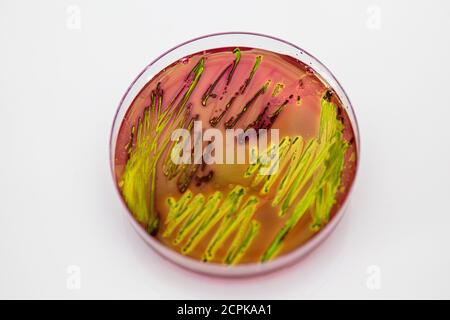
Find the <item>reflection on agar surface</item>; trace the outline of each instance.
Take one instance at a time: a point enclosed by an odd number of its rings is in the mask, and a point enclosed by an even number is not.
[[[114,164],[116,180],[123,199],[136,220],[162,244],[180,253],[202,261],[231,265],[272,260],[301,246],[321,230],[339,209],[346,197],[354,178],[357,158],[354,134],[349,118],[334,90],[310,67],[291,57],[260,49],[227,47],[205,51],[185,57],[165,68],[146,84],[131,104],[122,122],[116,144]],[[194,121],[201,121],[203,129],[216,128],[225,134],[225,129],[278,129],[280,138],[277,146],[279,153],[278,170],[271,175],[261,175],[259,169],[267,165],[259,161],[253,164],[174,164],[170,155],[176,144],[170,138],[175,129],[182,128],[192,131]],[[236,139],[236,144],[248,142]]]

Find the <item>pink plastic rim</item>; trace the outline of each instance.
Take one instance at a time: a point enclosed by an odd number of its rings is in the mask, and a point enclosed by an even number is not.
[[[291,56],[307,64],[319,74],[334,90],[339,97],[349,117],[354,132],[357,154],[360,155],[360,137],[358,123],[351,103],[345,91],[330,70],[311,54],[297,46],[287,41],[271,36],[257,33],[243,32],[222,32],[198,37],[180,44],[162,54],[145,67],[133,81],[128,88],[120,101],[114,117],[110,135],[110,166],[114,187],[122,203],[129,220],[135,229],[148,245],[163,257],[176,264],[189,270],[204,274],[226,277],[239,277],[257,275],[270,272],[295,263],[310,252],[329,236],[341,219],[348,204],[358,173],[360,157],[357,158],[355,177],[348,193],[341,207],[325,227],[305,243],[289,253],[264,263],[253,263],[230,266],[214,263],[205,263],[180,254],[166,247],[153,237],[149,235],[143,227],[139,225],[127,207],[121,195],[116,182],[114,164],[116,141],[123,118],[131,103],[142,87],[161,70],[172,63],[190,54],[204,50],[222,47],[251,47],[263,49]]]

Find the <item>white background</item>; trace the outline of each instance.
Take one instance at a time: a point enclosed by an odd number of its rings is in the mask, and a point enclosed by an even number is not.
[[[450,298],[450,141],[450,88],[450,1],[230,1],[76,1],[0,1],[0,298],[7,298],[288,298]],[[119,101],[131,81],[152,59],[180,42],[205,34],[233,30],[266,33],[288,40],[311,52],[333,71],[352,100],[360,126],[362,147],[360,171],[346,215],[330,238],[300,263],[275,273],[250,279],[228,280],[202,276],[184,270],[160,258],[138,236],[129,223],[114,189],[109,169],[108,142],[111,124]],[[67,288],[68,268],[71,264],[79,267],[81,279],[79,290]],[[73,13],[80,9],[80,25],[73,21]],[[373,276],[379,277],[380,283],[373,285]]]

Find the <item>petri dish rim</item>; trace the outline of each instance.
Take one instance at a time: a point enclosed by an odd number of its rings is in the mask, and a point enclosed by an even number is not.
[[[292,43],[273,36],[258,33],[246,32],[221,32],[198,37],[182,43],[163,53],[146,66],[131,83],[122,97],[116,110],[111,128],[109,146],[110,168],[115,190],[133,227],[148,245],[164,258],[186,269],[203,274],[225,277],[240,277],[258,275],[270,272],[292,264],[300,260],[315,248],[325,239],[329,236],[341,219],[345,211],[358,175],[360,158],[360,138],[358,122],[352,105],[345,91],[331,71],[322,63],[310,53]],[[146,231],[135,219],[125,203],[118,188],[115,176],[114,162],[116,142],[121,124],[127,110],[144,85],[163,69],[172,63],[192,54],[205,50],[223,47],[240,47],[238,46],[259,48],[291,56],[309,65],[335,91],[347,113],[354,132],[357,155],[357,159],[354,179],[346,196],[340,208],[324,228],[302,245],[290,252],[265,263],[252,263],[230,266],[214,263],[205,263],[176,252],[168,248],[146,232]]]

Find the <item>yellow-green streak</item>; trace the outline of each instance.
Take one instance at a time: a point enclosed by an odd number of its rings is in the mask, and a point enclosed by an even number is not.
[[[310,157],[310,158],[301,172],[296,178],[285,199],[281,207],[279,214],[281,216],[283,216],[292,204],[303,189],[303,188],[310,180],[313,176],[318,167],[323,164],[323,160],[324,161],[328,155],[327,151],[330,145],[328,145],[314,155]]]
[[[156,170],[158,161],[170,141],[170,134],[160,142],[161,133],[165,130],[169,132],[181,126],[185,126],[187,121],[186,108],[186,104],[189,98],[197,84],[204,68],[204,58],[202,58],[192,70],[188,77],[192,76],[193,79],[183,96],[178,106],[178,110],[174,113],[173,106],[175,101],[165,108],[162,107],[163,100],[162,91],[159,84],[152,93],[150,106],[144,109],[143,118],[138,118],[135,148],[129,150],[129,158],[126,164],[123,175],[119,183],[124,199],[130,210],[135,216],[140,223],[147,225],[148,232],[152,233],[158,225],[159,218],[155,208]],[[134,129],[132,129],[132,136],[134,136]],[[168,125],[169,120],[173,121]]]
[[[273,150],[275,146],[272,143],[271,145],[268,149],[260,154],[256,162],[249,165],[247,169],[244,173],[244,178],[249,178],[253,176],[261,167],[263,163],[263,158],[267,158],[268,156],[269,155],[273,153]],[[283,137],[279,143],[279,149],[286,148],[284,147],[289,147],[291,141],[291,137],[285,136],[287,137]],[[256,152],[255,148],[251,150],[253,157]],[[258,183],[252,183],[255,185],[259,184],[261,180],[260,179]],[[263,175],[262,177],[267,177]]]
[[[317,144],[316,140],[311,140],[304,149],[304,153],[299,152],[294,154],[293,161],[287,172],[283,177],[280,183],[279,189],[272,202],[272,206],[278,206],[285,197],[293,188],[292,186],[295,180],[299,175],[303,175],[312,159],[312,156],[317,148]]]
[[[181,208],[178,209],[176,213],[174,213],[172,219],[169,220],[169,216],[167,220],[170,221],[163,235],[164,237],[168,237],[174,230],[174,229],[180,225],[180,223],[192,214],[196,214],[203,206],[205,201],[205,197],[201,194],[197,194],[191,201]],[[169,215],[172,213],[169,210]],[[184,194],[190,193],[189,191]]]
[[[341,183],[341,175],[344,165],[344,159],[348,144],[343,138],[343,124],[337,117],[337,107],[327,99],[323,98],[321,104],[321,113],[318,138],[309,143],[299,161],[300,165],[295,168],[292,174],[292,182],[288,178],[281,180],[283,185],[272,204],[276,205],[284,198],[280,211],[280,215],[284,215],[300,194],[306,187],[302,196],[297,200],[297,204],[288,219],[265,252],[262,257],[262,261],[270,260],[281,250],[284,239],[300,220],[308,209],[312,208],[312,215],[313,221],[311,228],[317,232],[324,223],[328,222],[331,210],[336,200],[336,194]],[[289,191],[285,197],[286,185],[290,186]]]
[[[245,220],[252,217],[255,211],[258,200],[255,196],[251,196],[242,207],[238,212],[231,212],[223,219],[221,224],[218,230],[210,242],[207,248],[205,253],[204,260],[207,261],[211,260],[214,256],[217,250],[223,243],[238,227],[242,227],[241,223]]]
[[[186,245],[182,249],[182,253],[187,253],[194,249],[203,236],[219,221],[227,214],[233,214],[238,208],[243,197],[245,193],[245,188],[241,186],[236,186],[228,195],[217,211],[213,212],[193,233],[192,235],[187,241]]]
[[[294,211],[288,220],[285,224],[280,230],[271,244],[268,248],[263,255],[262,260],[264,262],[271,259],[275,254],[279,252],[284,239],[292,228],[294,227],[312,203],[315,197],[315,188],[310,188],[308,190],[303,198],[296,207]]]
[[[279,144],[278,149],[278,155],[277,159],[270,159],[273,161],[270,161],[271,166],[272,167],[268,168],[269,172],[274,172],[274,174],[268,175],[257,174],[253,181],[252,186],[256,186],[260,184],[264,180],[266,180],[260,192],[262,195],[267,194],[271,186],[275,181],[278,176],[277,172],[278,173],[283,170],[284,166],[283,162],[280,166],[280,162],[283,160],[291,145],[291,137],[284,137]],[[269,151],[266,152],[263,156],[266,160],[272,157],[274,150],[272,146]],[[278,165],[278,170],[275,174],[275,169]],[[261,157],[261,163],[263,160]]]
[[[184,240],[186,235],[203,222],[209,214],[216,212],[217,209],[223,196],[222,192],[218,191],[211,195],[208,199],[205,205],[198,211],[191,215],[187,221],[183,225],[179,230],[174,241],[174,244],[178,244]]]
[[[254,220],[250,222],[250,226],[248,223],[244,223],[242,227],[239,229],[238,233],[233,242],[229,250],[225,259],[225,264],[234,264],[238,263],[241,258],[249,247],[251,243],[258,233],[260,226],[259,222]]]
[[[282,177],[277,189],[278,189],[275,197],[272,204],[274,206],[276,206],[287,191],[289,186],[292,181],[293,172],[297,169],[297,167],[300,163],[299,159],[302,155],[304,144],[304,139],[300,136],[295,137],[291,147],[293,150],[291,154],[291,158],[286,160],[285,162],[290,164],[288,167],[286,172],[283,177]]]
[[[172,142],[170,147],[168,150],[165,161],[164,160],[163,171],[164,175],[170,180],[177,176],[180,172],[182,165],[177,164],[173,162],[171,158],[171,155],[174,151],[177,144],[178,143]],[[180,146],[180,152],[185,148],[190,141],[189,139],[185,139]],[[194,123],[194,118],[191,118],[187,127],[186,126],[186,130],[191,131],[192,128]]]
[[[233,63],[233,65],[228,77],[227,81],[227,85],[230,84],[232,78],[239,62],[241,57],[241,53],[239,48],[235,48],[233,51],[233,52],[235,55],[235,59]]]
[[[250,83],[255,74],[259,67],[262,61],[262,56],[257,56],[255,60],[255,62],[250,73],[248,78],[246,79],[244,84],[241,90],[240,91],[241,94],[243,94]]]
[[[284,87],[284,84],[280,83],[277,83],[274,88],[273,92],[272,93],[272,97],[276,97]]]
[[[223,245],[226,240],[234,234],[232,242],[226,254],[227,263],[235,263],[242,257],[259,229],[259,224],[253,219],[259,199],[255,196],[250,196],[245,200],[246,189],[242,186],[238,185],[232,189],[224,199],[222,193],[218,191],[211,195],[206,202],[203,194],[199,193],[192,199],[192,193],[189,189],[180,197],[178,201],[171,197],[167,198],[167,204],[169,208],[166,223],[166,229],[163,236],[168,237],[179,227],[176,237],[173,242],[176,246],[186,239],[186,242],[180,251],[184,254],[191,252],[196,246],[209,232],[216,224],[220,222],[219,226],[208,243],[207,248],[203,254],[204,261],[209,261],[213,259],[218,249]]]
[[[286,161],[285,157],[291,147],[294,146],[293,148],[295,151],[295,144],[299,143],[298,142],[298,141],[302,141],[302,137],[298,136],[293,139],[292,144],[291,144],[281,152],[280,150],[280,159],[278,160],[279,164],[278,172],[283,172],[288,165],[290,161]],[[267,179],[262,188],[260,192],[261,195],[265,195],[269,193],[272,187],[277,180],[278,176],[278,174],[274,174],[267,176]]]

